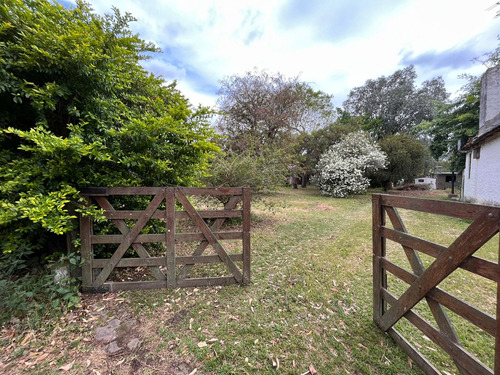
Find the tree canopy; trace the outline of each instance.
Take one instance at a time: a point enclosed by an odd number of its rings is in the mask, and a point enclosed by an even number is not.
[[[211,155],[219,149],[210,140],[213,134],[207,118],[209,111],[205,108],[193,109],[174,84],[169,84],[145,71],[139,64],[144,55],[158,50],[130,31],[129,23],[135,20],[130,14],[122,15],[116,8],[111,15],[97,16],[87,4],[79,1],[72,10],[46,0],[5,0],[0,5],[0,244],[3,255],[19,251],[57,251],[61,239],[59,235],[72,229],[76,210],[80,209],[78,195],[80,189],[88,186],[175,185],[195,184],[203,172]]]
[[[440,77],[424,82],[420,88],[416,86],[415,81],[417,77],[414,66],[409,66],[395,72],[389,76],[382,76],[376,79],[370,79],[362,86],[352,89],[344,103],[344,107],[352,116],[361,116],[365,118],[366,128],[371,134],[379,139],[389,135],[411,132],[413,128],[424,120],[432,120],[434,116],[434,101],[444,101],[448,98],[443,79]]]

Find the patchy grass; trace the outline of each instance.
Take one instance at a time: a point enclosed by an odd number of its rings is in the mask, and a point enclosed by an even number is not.
[[[3,328],[0,343],[0,368],[4,373],[51,373],[64,366],[63,373],[86,374],[91,372],[150,374],[160,373],[199,374],[301,374],[308,372],[322,374],[422,374],[388,336],[378,330],[372,321],[371,195],[367,195],[346,199],[334,199],[322,196],[313,188],[302,190],[282,189],[279,193],[254,203],[252,208],[255,219],[252,230],[252,285],[205,288],[127,292],[83,297],[81,307],[61,319],[48,321],[44,332],[23,331],[20,324],[11,324]],[[135,317],[141,322],[138,331],[142,341],[138,350],[132,354],[110,357],[94,341],[95,328],[104,325],[112,316],[120,318]],[[401,212],[411,233],[424,233],[426,238],[448,245],[467,225],[465,221],[441,218],[436,222],[415,212]],[[478,280],[472,285],[466,275],[459,275],[444,286],[467,300],[483,303],[487,312],[495,305],[496,288],[481,284],[479,299],[477,293]],[[488,363],[493,345],[473,329],[452,316],[469,350]],[[449,360],[417,331],[403,321],[398,327],[447,372],[456,373]],[[389,243],[389,256],[405,265],[404,252]],[[482,250],[482,256],[490,259],[498,249],[498,236],[495,241]],[[394,293],[403,291],[404,285],[394,279]],[[444,199],[443,193],[434,193],[431,198]],[[422,315],[428,314],[422,306]]]

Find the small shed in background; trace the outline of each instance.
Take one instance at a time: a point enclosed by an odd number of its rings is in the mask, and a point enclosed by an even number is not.
[[[415,178],[415,184],[418,185],[429,185],[430,187],[430,189],[436,189],[436,178],[426,177]]]
[[[462,176],[463,175],[450,172],[442,172],[438,173],[435,173],[434,176],[436,180],[436,188],[439,189],[443,190],[449,188],[451,188],[451,184],[453,180],[455,183],[455,187],[460,187],[462,183]]]

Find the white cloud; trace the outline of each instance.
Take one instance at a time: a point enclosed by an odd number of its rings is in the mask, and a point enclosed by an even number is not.
[[[139,20],[130,26],[144,38],[162,47],[163,53],[144,63],[145,67],[169,80],[177,80],[183,93],[195,104],[214,105],[219,80],[226,76],[243,73],[255,67],[292,76],[300,75],[301,79],[312,83],[315,88],[335,95],[335,105],[341,106],[350,89],[363,84],[368,79],[390,74],[403,67],[404,56],[412,57],[421,81],[442,74],[449,91],[455,91],[464,83],[456,79],[460,73],[480,74],[485,69],[479,64],[473,64],[467,56],[477,56],[496,48],[500,19],[494,19],[495,11],[485,11],[493,4],[494,0],[415,0],[392,2],[374,2],[370,0],[332,2],[316,0],[303,1],[297,0],[245,0],[241,1],[223,0],[192,0],[188,1],[160,0],[142,1],[122,0],[117,5],[122,12],[130,12]],[[112,0],[90,0],[99,15],[111,11]],[[452,64],[445,58],[469,60]]]

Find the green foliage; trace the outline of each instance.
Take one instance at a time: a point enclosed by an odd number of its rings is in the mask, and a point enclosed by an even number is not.
[[[206,186],[224,187],[248,187],[252,188],[252,195],[274,191],[286,181],[286,174],[287,170],[282,163],[282,156],[279,150],[266,152],[265,154],[257,155],[250,151],[246,151],[239,153],[229,152],[225,155],[221,154],[214,159],[208,172],[210,174],[202,180]]]
[[[459,145],[465,145],[468,139],[476,135],[478,130],[479,118],[479,108],[481,83],[479,78],[471,76],[463,76],[468,80],[467,84],[463,86],[461,95],[448,104],[442,104],[437,107],[437,114],[434,120],[422,124],[420,128],[423,133],[429,135],[432,139],[430,146],[430,150],[434,158],[439,159],[443,159],[449,162],[451,170],[457,172],[461,172],[465,166],[465,154],[460,152]]]
[[[122,15],[116,8],[111,15],[99,16],[84,2],[78,2],[75,8],[67,9],[56,2],[41,0],[5,0],[0,5],[0,245],[3,265],[11,257],[24,260],[29,264],[43,263],[48,255],[66,250],[64,234],[76,228],[75,220],[77,213],[99,214],[83,207],[78,195],[81,189],[89,186],[194,185],[198,183],[212,156],[219,148],[210,140],[214,135],[207,121],[212,112],[205,108],[193,109],[174,84],[169,84],[145,71],[138,63],[149,53],[157,52],[157,48],[131,32],[128,25],[135,19],[129,14]]]
[[[383,170],[377,172],[373,177],[376,183],[385,186],[389,182],[395,183],[401,180],[410,181],[415,177],[423,174],[427,155],[427,150],[423,143],[413,136],[408,134],[401,134],[389,136],[379,141],[380,147],[387,155],[388,166]]]

